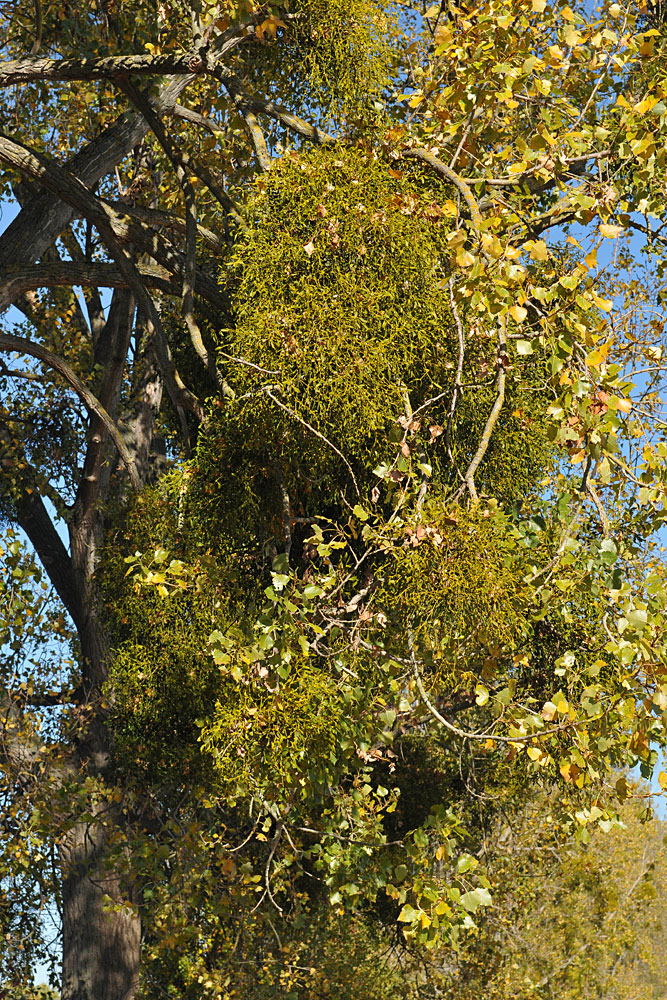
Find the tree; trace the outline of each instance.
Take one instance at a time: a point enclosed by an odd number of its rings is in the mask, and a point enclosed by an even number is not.
[[[610,831],[594,830],[586,845],[568,836],[553,824],[554,798],[536,798],[493,838],[491,849],[495,854],[492,864],[496,913],[482,922],[479,938],[461,953],[450,986],[451,996],[476,996],[483,981],[492,997],[604,996],[611,992],[620,997],[654,997],[664,990],[664,928],[660,899],[664,889],[665,867],[664,823],[654,819],[647,824],[639,788],[640,799],[621,809],[621,822]],[[592,819],[588,814],[580,829],[585,830]]]
[[[29,913],[51,894],[62,913],[63,1000],[115,1000],[172,989],[180,996],[323,994],[347,973],[322,940],[353,942],[360,969],[390,943],[383,996],[393,989],[402,950],[445,954],[467,936],[492,897],[479,850],[495,808],[473,809],[479,790],[502,789],[506,807],[520,810],[534,782],[561,788],[560,810],[608,824],[628,784],[606,788],[619,765],[654,766],[665,725],[664,570],[656,534],[664,521],[665,451],[659,386],[662,373],[661,269],[665,114],[662,34],[643,13],[613,3],[596,12],[532,0],[487,3],[474,10],[354,0],[145,4],[97,4],[87,17],[67,3],[6,9],[0,154],[4,191],[21,209],[0,239],[2,305],[14,304],[24,317],[0,334],[0,351],[17,356],[2,372],[2,511],[10,529],[4,647],[5,877]],[[378,983],[360,976],[344,988],[370,998]],[[406,973],[411,989],[427,991],[417,958]],[[41,645],[38,667],[25,658],[27,637]],[[646,269],[637,252],[636,231],[646,236]]]

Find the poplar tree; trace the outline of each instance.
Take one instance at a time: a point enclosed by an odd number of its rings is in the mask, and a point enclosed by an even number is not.
[[[666,735],[665,569],[660,547],[666,477],[661,390],[664,345],[665,41],[657,9],[525,0],[490,0],[474,7],[370,0],[164,0],[97,0],[88,11],[65,1],[2,4],[0,183],[15,215],[0,238],[2,485],[2,902],[8,982],[20,989],[45,948],[44,907],[60,915],[62,1000],[130,1000],[134,997],[437,996],[454,950],[471,941],[493,898],[484,841],[500,810],[519,813],[536,787],[555,797],[554,823],[585,841],[592,827],[610,828],[631,789],[619,769],[638,765],[650,777]]]

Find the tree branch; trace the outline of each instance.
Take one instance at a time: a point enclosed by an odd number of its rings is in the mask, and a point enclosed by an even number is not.
[[[206,71],[206,64],[199,52],[192,51],[185,53],[134,54],[93,58],[73,59],[26,58],[0,63],[0,87],[30,82],[61,82],[102,79],[112,79],[129,75],[148,75],[171,76],[202,73]]]
[[[243,119],[251,144],[253,148],[261,171],[266,172],[270,169],[271,161],[263,131],[259,125],[251,107],[247,94],[234,74],[224,70],[214,70],[214,74],[223,84],[227,90],[237,110]]]
[[[268,387],[264,389],[265,393],[276,405],[287,413],[295,420],[310,432],[322,441],[339,456],[346,466],[352,480],[357,496],[361,496],[355,475],[349,462],[342,452],[333,443],[314,427],[303,419],[293,410],[274,396]]]
[[[465,484],[459,487],[453,498],[458,500],[467,487],[473,502],[478,501],[474,478],[476,472],[487,451],[494,430],[504,402],[506,377],[505,372],[505,365],[507,361],[507,349],[504,331],[499,320],[498,336],[500,340],[497,360],[498,370],[496,381],[496,397],[488,417],[476,451],[464,475]]]
[[[155,336],[159,363],[171,398],[177,408],[185,406],[203,420],[203,410],[198,399],[186,389],[174,368],[169,348],[155,304],[143,285],[136,267],[120,245],[114,231],[114,223],[122,225],[123,221],[110,206],[93,195],[81,180],[57,163],[0,134],[0,158],[57,194],[60,198],[82,213],[94,223],[143,310],[150,333]]]
[[[130,83],[126,82],[123,88],[137,108],[146,118],[159,143],[172,165],[183,193],[186,215],[186,250],[182,284],[182,315],[189,333],[192,346],[205,367],[220,385],[222,381],[216,367],[213,355],[209,354],[194,316],[193,301],[194,281],[196,261],[196,240],[198,227],[195,195],[183,162],[166,133],[161,120],[155,113],[148,99]]]
[[[39,259],[73,218],[72,208],[55,193],[49,194],[43,193],[27,203],[0,238],[0,265]],[[67,167],[84,185],[93,185],[112,170],[138,145],[148,132],[148,125],[141,114],[126,112],[86,146],[68,162]],[[209,64],[222,58],[245,41],[248,24],[255,23],[258,15],[253,15],[247,22],[231,27],[212,40],[208,56]],[[168,79],[163,83],[153,104],[158,114],[170,114],[180,95],[197,74],[188,73]]]
[[[102,421],[128,471],[133,487],[139,489],[141,484],[129,452],[114,422],[99,401],[83,383],[71,368],[59,357],[47,349],[24,338],[0,333],[0,351],[15,351],[21,354],[27,354],[36,358],[58,373],[76,393],[86,406],[88,410]]]
[[[44,263],[18,265],[0,272],[0,301],[16,297],[31,289],[67,286],[76,286],[98,288],[128,287],[127,279],[114,264],[62,261]],[[173,293],[173,285],[172,274],[165,268],[159,266],[138,264],[137,269],[147,286],[156,288],[166,293]]]
[[[57,594],[78,629],[83,619],[83,614],[77,589],[75,583],[71,558],[47,511],[43,501],[38,492],[33,489],[30,493],[26,491],[14,502],[18,523],[29,539]]]

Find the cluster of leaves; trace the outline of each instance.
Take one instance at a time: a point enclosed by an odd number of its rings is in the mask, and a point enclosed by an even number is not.
[[[645,231],[658,277],[665,249],[648,216],[664,214],[665,40],[615,3],[593,12],[543,0],[494,0],[468,12],[439,4],[395,18],[390,4],[296,0],[292,3],[202,5],[210,38],[253,19],[227,70],[237,75],[226,95],[207,78],[193,88],[206,140],[183,124],[174,132],[178,155],[209,158],[224,180],[222,196],[163,180],[177,156],[155,135],[115,177],[123,196],[173,211],[180,198],[201,195],[201,221],[225,233],[203,270],[219,274],[225,311],[205,317],[205,347],[194,352],[176,310],[164,309],[164,326],[182,377],[209,401],[179,427],[197,436],[192,458],[129,500],[111,462],[100,475],[119,487],[97,523],[107,534],[91,595],[103,608],[110,667],[100,708],[87,691],[54,733],[77,740],[97,708],[112,737],[114,765],[109,785],[70,770],[50,806],[36,794],[12,816],[13,774],[5,814],[32,838],[0,876],[26,869],[52,831],[103,823],[95,809],[106,798],[122,822],[108,835],[109,859],[135,889],[145,926],[144,994],[205,997],[441,995],[449,975],[454,995],[472,995],[490,967],[492,996],[535,995],[552,983],[579,996],[594,952],[575,949],[616,920],[618,892],[628,921],[641,901],[623,884],[598,892],[601,840],[631,788],[617,769],[639,765],[648,777],[667,732],[666,582],[655,533],[663,527],[667,469],[659,386],[664,328],[629,246],[607,265],[605,248],[631,230]],[[21,498],[28,461],[61,489],[79,487],[77,423],[40,369],[33,392],[13,387],[18,406],[2,415],[10,516]],[[95,7],[83,47],[81,18],[55,4],[40,14],[44,45],[59,56],[181,52],[192,44],[184,5]],[[29,746],[40,720],[23,660],[27,643],[65,634],[65,624],[39,603],[39,575],[12,538],[7,561],[7,673],[19,706],[4,732]],[[30,117],[5,98],[2,114],[20,118],[16,137],[65,156],[111,121],[125,93],[107,79],[60,89]],[[547,926],[540,909],[549,893],[524,889],[554,850],[563,891],[578,901],[575,931],[561,901],[549,897],[550,913],[568,932],[565,966],[546,947],[544,984],[525,948],[504,959],[489,911],[495,896],[507,934]],[[77,299],[52,293],[35,306],[34,339],[55,348],[94,389],[105,381]],[[245,134],[264,157],[249,110],[258,106],[276,122],[322,140],[320,148],[290,150],[252,184]],[[139,309],[137,351],[114,390],[129,428],[148,346]],[[16,425],[45,397],[61,407],[48,426],[52,455],[38,437],[26,452]],[[530,845],[519,879],[502,823],[508,813]],[[335,138],[244,92],[243,85],[290,102]],[[31,26],[20,17],[11,21],[7,52],[24,50]],[[88,228],[83,234],[89,263],[106,257]],[[242,203],[221,220],[228,184]],[[37,101],[40,83],[22,90],[20,100]],[[137,165],[142,157],[156,165],[148,182]],[[176,405],[159,426],[179,426]],[[591,850],[565,848],[566,832]],[[358,962],[354,979],[338,951]],[[390,73],[404,92],[389,97]]]

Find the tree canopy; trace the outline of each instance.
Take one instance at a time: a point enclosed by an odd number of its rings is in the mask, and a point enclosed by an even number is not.
[[[667,83],[661,6],[492,0],[475,5],[364,0],[160,0],[96,0],[87,11],[66,1],[0,4],[0,186],[16,214],[0,237],[0,362],[2,771],[0,895],[5,980],[19,993],[50,954],[48,916],[62,941],[62,966],[52,979],[63,1000],[328,998],[465,997],[486,988],[494,997],[594,996],[618,970],[658,988],[643,956],[661,940],[651,886],[665,883],[659,828],[642,832],[636,804],[652,797],[628,775],[636,767],[650,780],[667,737],[664,404]],[[544,939],[549,920],[564,928],[557,950]]]

